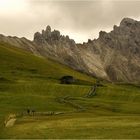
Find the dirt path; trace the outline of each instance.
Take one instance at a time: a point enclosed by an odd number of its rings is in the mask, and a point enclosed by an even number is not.
[[[97,85],[95,84],[91,89],[87,95],[85,96],[89,98],[95,96],[96,95]]]
[[[82,111],[86,109],[82,106],[78,104],[71,101],[70,102],[70,98],[68,97],[60,97],[55,100],[60,103],[64,103],[69,105],[76,109],[77,110],[79,110]]]

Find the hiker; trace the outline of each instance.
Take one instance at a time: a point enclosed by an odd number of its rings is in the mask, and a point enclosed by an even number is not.
[[[36,110],[32,110],[32,113],[34,117],[35,111]]]
[[[27,114],[30,115],[30,109],[27,109]]]

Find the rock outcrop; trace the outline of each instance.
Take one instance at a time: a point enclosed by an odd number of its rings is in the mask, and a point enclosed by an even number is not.
[[[56,30],[52,31],[50,26],[47,26],[46,30],[44,30],[40,33],[38,32],[34,34],[34,40],[30,41],[24,38],[10,37],[6,37],[0,34],[0,41],[6,42],[18,47],[25,49],[37,55],[45,57],[49,57],[72,68],[77,70],[97,77],[115,82],[140,82],[140,22],[129,18],[124,18],[121,22],[119,26],[114,25],[113,31],[107,33],[102,30],[99,34],[99,38],[94,40],[89,39],[87,43],[80,44],[76,44],[74,40],[70,39],[69,36],[65,36],[61,35],[59,31]]]
[[[79,71],[84,69],[85,66],[86,68],[86,65],[84,65],[83,61],[80,55],[79,54],[79,50],[74,40],[70,39],[69,36],[65,36],[60,34],[60,32],[56,30],[52,31],[50,26],[47,26],[46,30],[42,30],[42,33],[37,32],[37,33],[34,34],[34,42],[38,47],[40,54],[45,57],[49,57],[60,62],[73,68],[74,69],[79,70]]]
[[[88,54],[83,58],[85,64],[87,61],[87,64],[92,60],[91,64],[88,65],[89,68],[93,68],[93,72],[98,76],[96,77],[100,77],[106,76],[103,78],[106,78],[112,81],[123,82],[140,82],[140,22],[129,18],[124,18],[121,22],[119,27],[115,25],[113,30],[109,33],[102,31],[99,34],[99,38],[96,40],[94,40],[82,45],[82,47],[79,47],[81,51],[79,51],[83,54]],[[94,66],[94,69],[92,64],[96,64],[96,66]],[[103,75],[99,74],[102,73]]]

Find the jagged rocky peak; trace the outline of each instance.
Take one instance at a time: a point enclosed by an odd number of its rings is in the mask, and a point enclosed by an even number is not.
[[[51,33],[51,27],[48,25],[46,28],[46,32]]]
[[[52,31],[50,26],[48,25],[46,28],[46,30],[42,30],[42,33],[37,32],[37,33],[34,34],[34,42],[38,44],[44,44],[46,43],[51,44],[55,44],[57,41],[57,43],[60,42],[68,42],[70,44],[75,45],[75,41],[71,39],[70,39],[68,35],[67,36],[61,35],[59,31],[58,30],[54,30]]]
[[[44,40],[41,33],[37,32],[34,34],[34,42],[38,44],[43,43],[43,39]]]
[[[107,35],[108,34],[104,31],[100,31],[99,34],[99,38],[101,38]]]
[[[52,40],[59,40],[61,36],[60,32],[57,30],[55,30],[51,32],[51,36]]]
[[[119,44],[123,44],[121,46],[123,47],[125,42],[125,44],[128,43],[130,44],[131,41],[131,45],[128,46],[134,46],[134,43],[132,43],[136,40],[138,43],[140,40],[139,38],[140,34],[140,21],[137,21],[133,19],[129,18],[123,18],[125,19],[121,19],[123,20],[121,21],[119,26],[115,25],[114,26],[112,31],[108,33],[104,31],[100,31],[99,35],[99,39],[97,40],[101,40],[107,43],[107,44],[116,42],[120,42]],[[113,41],[115,42],[111,42],[111,40]],[[125,41],[124,43],[121,42]],[[113,47],[113,44],[109,44],[112,45]]]
[[[140,22],[130,18],[124,18],[120,23],[120,27],[129,27],[136,26],[140,26]]]

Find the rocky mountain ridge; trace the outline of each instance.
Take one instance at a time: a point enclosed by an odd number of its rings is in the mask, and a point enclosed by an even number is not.
[[[47,26],[46,30],[44,30],[40,33],[38,32],[34,34],[34,40],[32,41],[28,40],[24,38],[10,37],[6,37],[0,34],[0,41],[9,43],[13,45],[27,50],[37,55],[45,57],[49,57],[72,68],[77,70],[97,77],[115,82],[140,82],[140,22],[129,18],[124,18],[121,22],[119,26],[115,25],[112,31],[108,33],[101,31],[99,34],[99,38],[94,40],[89,39],[87,43],[80,44],[76,44],[74,40],[70,39],[69,36],[62,36],[58,30],[51,31],[51,26]]]

